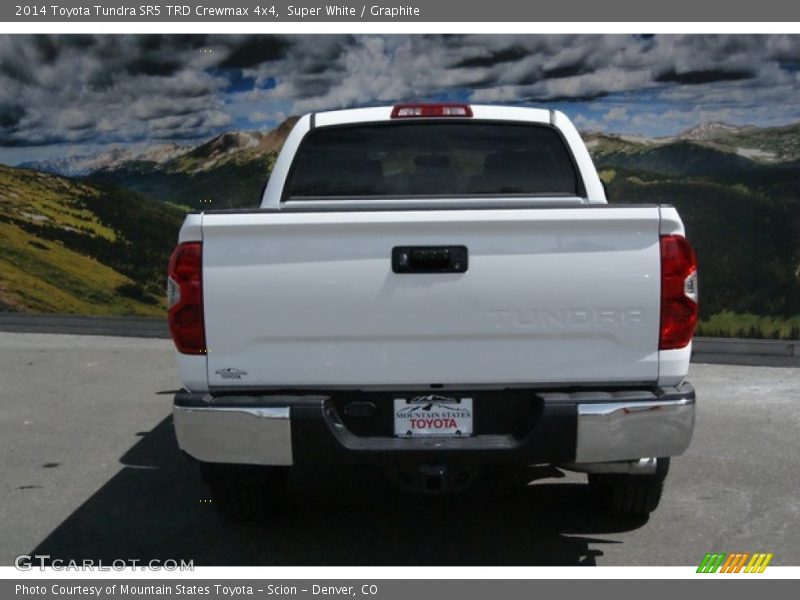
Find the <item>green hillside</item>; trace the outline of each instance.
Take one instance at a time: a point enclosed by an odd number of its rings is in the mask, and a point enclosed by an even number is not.
[[[727,126],[723,123],[697,127],[674,138],[646,139],[606,134],[587,135],[588,145],[608,190],[610,202],[673,204],[680,212],[698,256],[701,296],[701,335],[799,339],[800,332],[800,124],[769,128]]]
[[[0,254],[0,310],[89,314],[163,315],[164,270],[183,217],[183,211],[170,205],[147,199],[131,192],[89,184],[46,173],[0,166],[0,238],[3,250]]]
[[[770,186],[746,173],[716,178],[666,175],[652,172],[599,165],[603,177],[607,184],[610,201],[616,203],[657,203],[674,205],[684,221],[687,233],[697,253],[700,278],[701,333],[707,335],[731,335],[749,337],[797,337],[800,320],[800,195],[793,195],[787,187]]]

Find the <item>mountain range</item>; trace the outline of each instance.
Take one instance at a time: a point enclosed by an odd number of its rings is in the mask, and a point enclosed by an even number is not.
[[[297,119],[291,116],[274,129],[265,132],[253,131],[236,131],[226,132],[196,145],[158,144],[138,150],[120,146],[90,154],[22,163],[16,166],[73,177],[86,176],[98,171],[113,171],[126,168],[133,164],[167,165],[164,169],[178,167],[180,157],[191,154],[197,158],[206,158],[194,166],[198,170],[206,170],[243,152],[262,154],[277,152]],[[728,124],[723,122],[706,122],[671,136],[652,138],[636,135],[586,131],[581,134],[596,158],[618,151],[636,152],[682,142],[687,142],[766,163],[790,161],[800,159],[800,123],[779,127],[763,128]]]
[[[776,127],[763,128],[752,126],[740,126],[717,122],[704,123],[669,137],[654,138],[597,132],[584,132],[583,136],[595,159],[600,160],[610,154],[635,154],[679,144],[689,144],[695,149],[708,149],[732,156],[738,156],[759,164],[774,164],[800,160],[800,123]]]
[[[194,146],[156,145],[137,152],[120,147],[86,156],[27,163],[20,166],[133,190],[154,198],[191,208],[257,207],[260,196],[280,147],[297,119],[292,116],[270,132],[238,131],[227,132]],[[621,134],[585,132],[583,136],[598,167],[641,170],[670,175],[735,178],[741,170],[765,180],[777,172],[784,184],[788,173],[795,173],[800,161],[800,123],[779,127],[763,128],[710,121],[669,137],[653,138]]]
[[[116,146],[110,149],[85,155],[79,155],[46,160],[21,163],[18,167],[53,173],[70,177],[81,177],[102,169],[114,168],[127,162],[134,161],[144,161],[162,164],[189,151],[191,147],[174,144],[165,144],[152,146],[142,150],[136,151],[126,147]]]
[[[290,118],[269,132],[227,132],[194,146],[159,145],[135,152],[123,148],[67,161],[29,163],[23,168],[2,167],[0,171],[0,228],[11,228],[15,256],[0,261],[0,309],[80,312],[95,311],[153,314],[163,310],[160,299],[164,264],[176,237],[182,214],[188,209],[257,207],[276,156],[297,118]],[[665,203],[677,206],[698,254],[701,277],[701,315],[707,324],[720,315],[731,313],[800,320],[800,256],[800,124],[763,128],[714,122],[703,124],[670,137],[659,138],[592,132],[582,134],[607,187],[611,203]],[[44,252],[54,256],[61,251],[75,252],[108,268],[106,283],[78,304],[64,303],[44,290],[34,299],[21,287],[45,290]],[[38,264],[23,277],[19,264]],[[707,328],[706,333],[732,334]],[[733,334],[756,334],[734,329]],[[777,335],[770,328],[763,335]],[[148,248],[138,255],[135,248]]]
[[[136,159],[98,169],[87,175],[88,180],[129,189],[145,195],[194,209],[245,207],[254,207],[259,205],[261,193],[283,142],[295,123],[297,118],[290,118],[273,130],[266,132],[228,132],[213,138],[165,162]]]

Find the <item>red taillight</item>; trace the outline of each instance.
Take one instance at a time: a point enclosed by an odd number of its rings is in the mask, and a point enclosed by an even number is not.
[[[202,287],[202,244],[198,242],[186,242],[178,245],[169,260],[167,289],[168,303],[168,322],[171,336],[179,352],[186,354],[206,354],[205,344]]]
[[[682,235],[663,235],[660,239],[661,273],[661,307],[659,349],[663,350],[683,348],[690,343],[696,326],[698,311],[697,267],[695,254],[688,242]]]
[[[410,118],[433,117],[472,117],[473,113],[470,105],[459,103],[417,103],[415,104],[400,104],[394,106],[391,114],[391,118]]]

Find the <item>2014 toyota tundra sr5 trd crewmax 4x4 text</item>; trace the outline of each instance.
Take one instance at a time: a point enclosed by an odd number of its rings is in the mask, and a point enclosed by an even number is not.
[[[594,165],[575,127],[560,111],[460,104],[407,104],[309,114],[298,120],[280,153],[258,209],[192,213],[186,219],[168,269],[169,322],[184,388],[174,399],[174,422],[179,448],[198,461],[218,507],[229,516],[246,519],[268,514],[281,494],[286,472],[294,465],[368,464],[389,466],[404,484],[429,492],[447,491],[464,483],[482,467],[547,464],[586,473],[597,500],[617,514],[646,514],[657,507],[670,460],[688,447],[694,426],[695,393],[686,378],[697,311],[696,261],[675,208],[664,205],[609,205]]]

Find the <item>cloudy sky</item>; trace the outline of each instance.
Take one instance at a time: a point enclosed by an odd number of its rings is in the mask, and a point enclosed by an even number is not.
[[[770,125],[800,121],[800,36],[769,35],[641,36],[617,35],[542,36],[328,35],[261,36],[87,35],[50,36],[0,35],[0,163],[12,164],[39,159],[87,153],[119,144],[192,143],[230,129],[268,129],[289,115],[313,111],[412,100],[454,99],[477,103],[519,104],[560,108],[570,115],[581,129],[664,136],[710,120],[741,124]]]

